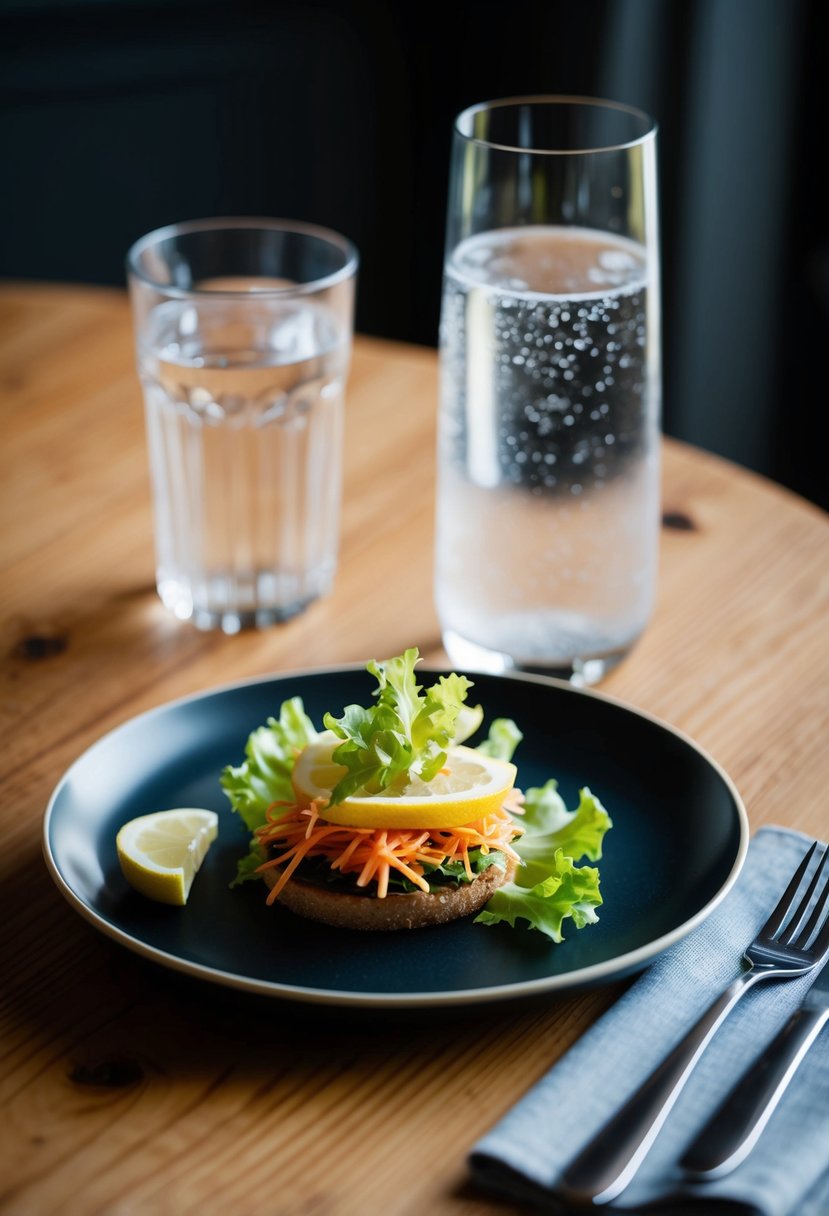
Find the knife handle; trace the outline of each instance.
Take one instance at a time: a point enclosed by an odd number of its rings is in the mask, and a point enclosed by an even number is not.
[[[601,1205],[611,1202],[625,1189],[638,1170],[703,1051],[726,1016],[742,995],[757,982],[769,976],[770,972],[750,970],[744,972],[715,1000],[657,1068],[649,1075],[640,1087],[588,1143],[562,1174],[560,1185],[564,1197],[578,1205]]]
[[[769,1046],[746,1071],[686,1151],[680,1162],[681,1168],[699,1180],[725,1176],[744,1160],[760,1136],[798,1067],[829,1017],[829,1009],[818,1010],[800,1006],[793,1014]]]

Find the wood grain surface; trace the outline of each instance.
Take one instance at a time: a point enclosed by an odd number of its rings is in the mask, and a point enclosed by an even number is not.
[[[98,935],[67,906],[51,883],[40,853],[41,820],[51,791],[68,765],[100,735],[144,710],[176,697],[252,676],[387,656],[415,644],[429,660],[444,661],[432,600],[433,463],[436,374],[434,351],[359,338],[348,394],[342,558],[334,593],[288,624],[232,637],[199,631],[168,616],[155,595],[147,462],[128,306],[122,293],[89,288],[7,285],[0,289],[0,496],[2,503],[0,809],[0,1211],[20,1216],[221,1213],[352,1216],[369,1213],[473,1216],[513,1211],[468,1183],[466,1152],[615,998],[620,986],[554,999],[539,1007],[440,1017],[310,1015],[304,1008],[207,987],[145,962]],[[650,627],[630,658],[605,681],[602,690],[665,719],[694,737],[730,773],[744,798],[753,827],[775,822],[825,837],[829,831],[827,735],[829,728],[829,524],[820,510],[736,466],[671,441],[664,444],[664,519],[658,604]]]

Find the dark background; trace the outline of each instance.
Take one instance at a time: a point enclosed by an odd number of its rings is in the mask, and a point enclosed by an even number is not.
[[[665,430],[756,469],[829,507],[826,340],[829,323],[829,247],[823,222],[826,144],[823,99],[826,24],[823,0],[447,0],[439,7],[380,0],[216,3],[209,0],[0,0],[0,277],[124,284],[124,253],[134,238],[164,223],[214,215],[271,215],[317,222],[347,233],[362,252],[357,325],[362,332],[434,345],[437,333],[450,133],[454,114],[475,101],[533,92],[603,96],[643,107],[659,121],[664,328]]]

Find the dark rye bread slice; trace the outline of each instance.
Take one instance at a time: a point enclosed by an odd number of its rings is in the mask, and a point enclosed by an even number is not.
[[[380,931],[411,929],[444,923],[475,913],[481,909],[496,889],[515,876],[516,863],[507,857],[505,870],[493,863],[470,883],[456,887],[444,888],[434,893],[389,894],[382,899],[368,895],[352,895],[317,886],[292,877],[279,894],[278,901],[298,915],[333,926],[357,930]],[[278,868],[264,871],[263,877],[270,887],[274,886],[279,876]]]

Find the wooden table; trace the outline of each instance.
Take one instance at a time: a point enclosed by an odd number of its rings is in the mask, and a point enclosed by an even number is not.
[[[432,351],[367,339],[358,340],[349,392],[342,562],[333,595],[287,625],[232,637],[200,632],[169,617],[155,596],[147,465],[127,301],[120,293],[95,289],[7,286],[0,291],[0,404],[2,408],[2,669],[0,915],[0,1210],[17,1216],[92,1213],[350,1214],[471,1214],[509,1211],[466,1181],[465,1153],[611,1001],[619,987],[550,1000],[547,1006],[424,1024],[306,1020],[300,1006],[248,998],[175,976],[106,940],[70,910],[51,883],[41,856],[41,821],[49,795],[66,767],[103,732],[169,699],[263,673],[389,656],[414,643],[429,660],[443,661],[431,594],[435,357]],[[748,472],[675,442],[665,442],[662,564],[657,611],[640,645],[602,688],[693,735],[732,775],[747,805],[752,827],[776,822],[826,837],[829,710],[829,525],[820,510]],[[367,591],[366,574],[383,592],[382,605]]]

